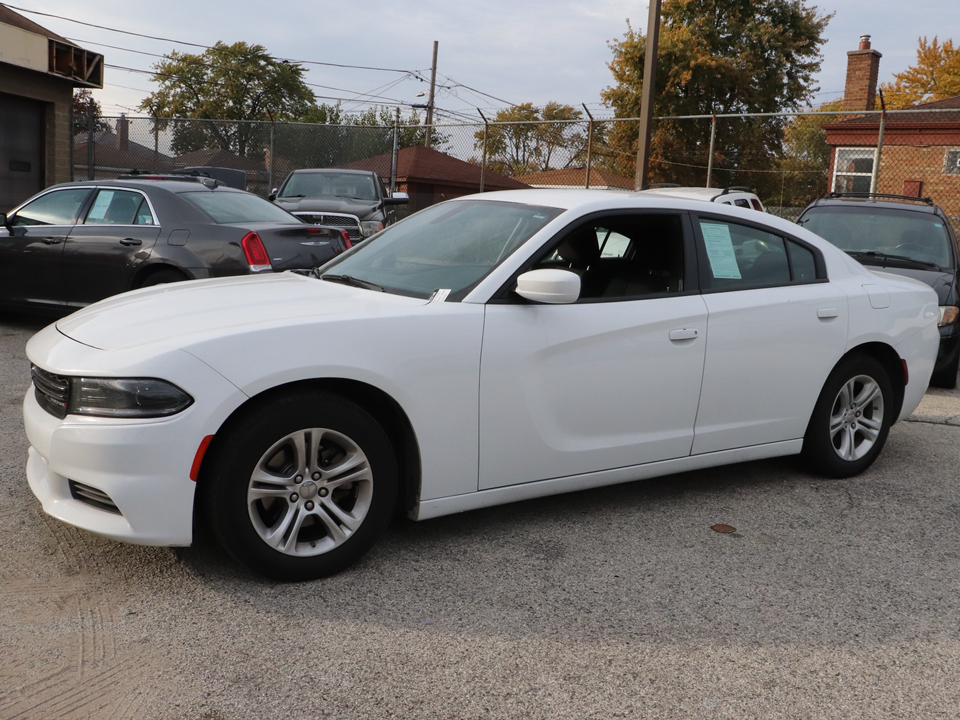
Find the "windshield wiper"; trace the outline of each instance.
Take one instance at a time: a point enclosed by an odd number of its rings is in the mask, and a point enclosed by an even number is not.
[[[901,262],[911,263],[925,267],[941,270],[942,268],[935,263],[921,260],[901,255],[892,254],[876,251],[846,251],[850,255],[857,258],[862,257],[884,261],[882,266],[886,268],[886,261],[891,260]]]
[[[384,292],[384,288],[374,283],[356,278],[352,276],[343,274],[325,274],[320,277],[328,281],[335,282],[355,287]]]
[[[280,199],[297,198],[302,198],[306,196],[302,194],[294,194],[292,195],[286,195],[280,196]]]

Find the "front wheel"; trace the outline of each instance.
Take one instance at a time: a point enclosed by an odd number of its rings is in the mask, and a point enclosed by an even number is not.
[[[875,461],[882,449],[893,421],[893,391],[887,372],[877,360],[869,356],[856,354],[842,360],[827,379],[816,404],[804,438],[802,457],[813,470],[826,476],[839,478],[848,477],[861,473]]]
[[[202,513],[222,547],[244,566],[257,573],[281,581],[305,581],[331,575],[353,564],[370,548],[389,522],[397,497],[398,473],[392,444],[380,425],[362,408],[339,396],[318,391],[284,395],[262,404],[224,432],[211,450],[210,465],[200,479]]]

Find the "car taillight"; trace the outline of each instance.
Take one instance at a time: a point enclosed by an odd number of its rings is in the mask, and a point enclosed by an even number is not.
[[[273,269],[268,254],[260,236],[254,232],[250,232],[242,239],[242,245],[249,267],[252,272],[260,272]]]
[[[340,231],[345,244],[346,249],[351,249],[353,245],[352,244],[348,231]]]

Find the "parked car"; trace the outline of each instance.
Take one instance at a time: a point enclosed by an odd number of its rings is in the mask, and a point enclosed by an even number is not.
[[[958,272],[956,239],[948,217],[930,199],[893,195],[861,193],[832,193],[808,206],[797,221],[802,226],[826,239],[865,265],[880,268],[884,271],[918,279],[933,287],[939,297],[940,351],[931,381],[933,385],[948,388],[956,388],[960,355],[960,323],[957,316],[960,303],[960,276]]]
[[[79,311],[36,334],[26,345],[34,380],[24,400],[29,485],[47,513],[67,523],[117,540],[154,545],[189,545],[196,527],[207,527],[229,553],[253,571],[282,580],[309,580],[342,570],[358,559],[383,531],[398,503],[416,521],[524,499],[730,463],[799,453],[817,473],[839,477],[860,473],[878,457],[891,425],[916,409],[926,389],[939,344],[937,294],[917,280],[873,273],[821,238],[786,220],[725,205],[591,190],[520,190],[468,196],[423,209],[333,260],[313,276],[285,272],[244,281],[210,280],[125,294]],[[616,254],[602,248],[620,237]]]
[[[761,211],[765,211],[763,204],[751,188],[742,186],[733,186],[725,188],[686,187],[667,183],[647,186],[641,191],[648,193],[666,197],[673,197],[714,202]]]
[[[0,306],[64,312],[128,290],[183,280],[317,267],[351,246],[349,239],[339,228],[310,226],[256,195],[225,187],[212,178],[156,175],[129,179],[64,183],[48,188],[0,218]]]
[[[369,171],[328,168],[324,169],[302,169],[291,172],[279,189],[275,189],[267,198],[306,222],[340,227],[348,232],[352,241],[358,243],[383,229],[393,219],[387,207],[410,202],[408,195],[401,192],[389,193],[377,173]]]

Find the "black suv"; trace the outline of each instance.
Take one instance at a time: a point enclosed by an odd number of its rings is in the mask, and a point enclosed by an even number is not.
[[[885,271],[918,279],[930,285],[939,295],[941,343],[931,384],[948,388],[956,388],[960,353],[960,324],[957,319],[960,300],[956,241],[949,219],[929,198],[924,198],[868,193],[832,193],[808,206],[796,222],[831,242],[864,265],[879,267]]]
[[[409,203],[409,196],[405,193],[389,193],[377,173],[370,171],[327,168],[294,170],[286,179],[279,189],[274,189],[268,199],[305,222],[340,227],[348,232],[352,242],[356,243],[382,230],[392,219],[387,210],[387,206]]]

